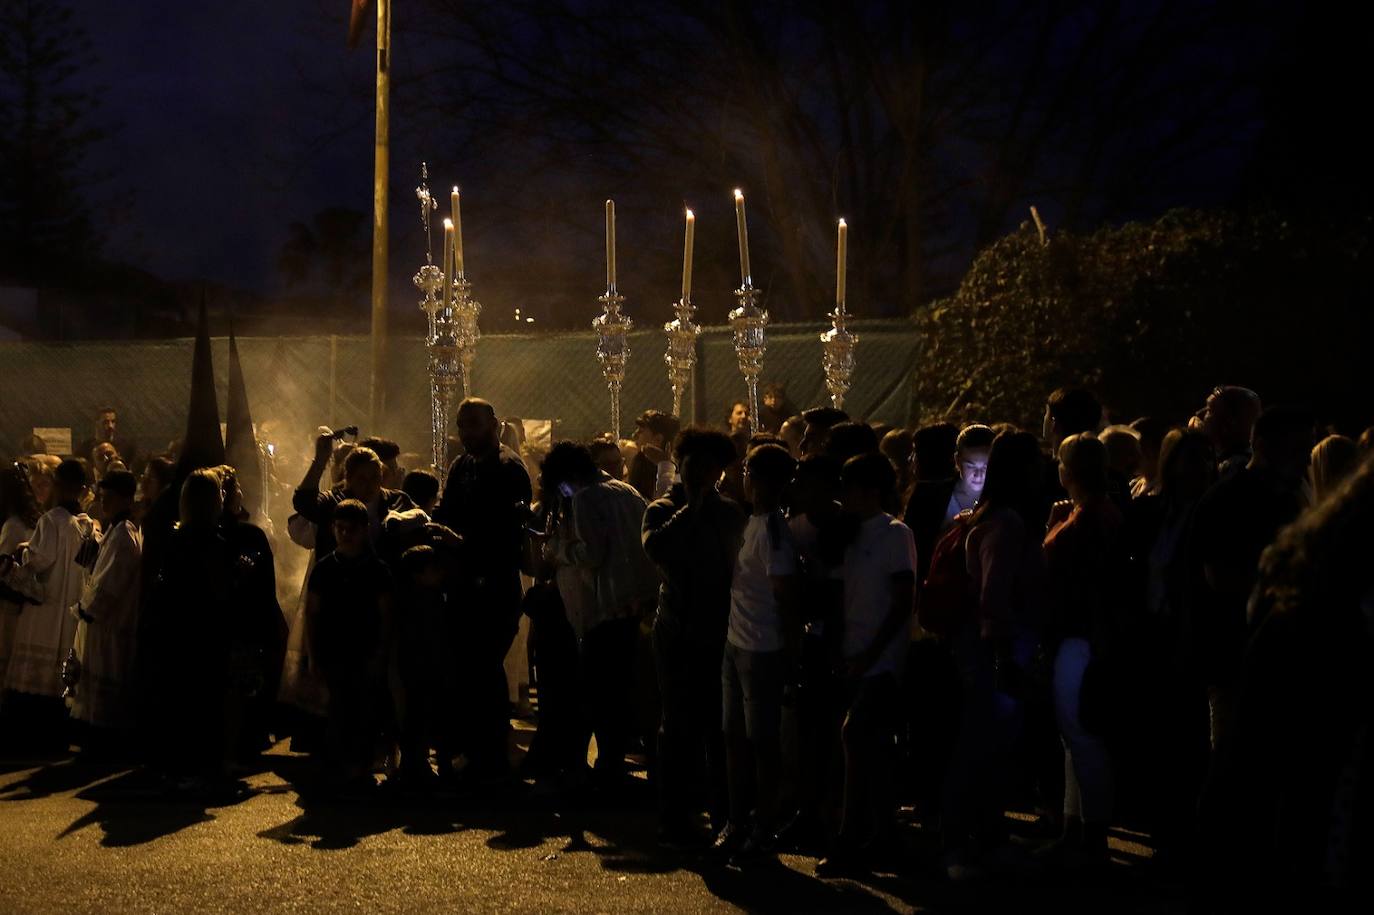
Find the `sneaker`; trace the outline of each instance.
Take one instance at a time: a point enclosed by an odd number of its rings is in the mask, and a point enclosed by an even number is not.
[[[728,859],[746,843],[748,836],[744,828],[730,820],[717,834],[712,844],[712,853],[723,858]]]

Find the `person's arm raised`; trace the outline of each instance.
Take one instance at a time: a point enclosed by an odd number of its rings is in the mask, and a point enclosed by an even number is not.
[[[293,509],[310,520],[316,521],[323,495],[319,492],[320,483],[333,451],[334,437],[328,434],[322,434],[316,437],[314,458],[303,479],[293,495]]]

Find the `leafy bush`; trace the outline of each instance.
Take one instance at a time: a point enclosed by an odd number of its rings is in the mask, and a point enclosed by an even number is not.
[[[1243,384],[1258,390],[1266,402],[1303,401],[1315,406],[1326,419],[1356,424],[1370,421],[1369,382],[1363,362],[1370,342],[1369,247],[1367,230],[1291,224],[1274,214],[1173,210],[1155,221],[1102,229],[1089,235],[1051,233],[1045,241],[1029,222],[979,254],[955,295],[933,303],[916,314],[923,342],[914,385],[922,421],[938,419],[1008,421],[1038,429],[1046,393],[1061,385],[1083,385],[1097,392],[1117,418],[1128,420],[1147,413],[1182,420],[1216,383]]]

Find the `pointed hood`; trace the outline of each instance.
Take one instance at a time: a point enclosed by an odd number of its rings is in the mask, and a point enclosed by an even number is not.
[[[225,444],[226,462],[236,469],[239,483],[244,495],[244,506],[251,516],[257,514],[261,505],[262,471],[258,449],[236,338],[231,320],[230,327],[229,360]]]
[[[215,466],[225,463],[225,451],[220,429],[211,348],[205,304],[202,297],[193,357],[187,424],[177,470],[177,479],[183,479],[196,469]]]

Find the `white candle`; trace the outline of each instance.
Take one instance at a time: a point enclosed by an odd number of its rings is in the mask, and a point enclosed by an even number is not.
[[[734,194],[736,211],[742,281],[742,285],[749,285],[751,275],[749,257],[746,216],[745,212],[744,197],[740,189],[735,189]]]
[[[690,302],[691,282],[694,240],[695,218],[692,209],[686,209],[685,235],[681,301],[684,305]]]
[[[836,303],[842,310],[846,300],[847,264],[847,223],[842,217],[838,222],[837,257]]]
[[[454,230],[453,244],[454,250],[454,272],[458,278],[464,277],[465,273],[464,254],[460,210],[460,195],[458,187],[454,186],[451,192],[451,219]]]
[[[450,303],[452,278],[453,278],[453,259],[455,226],[452,220],[445,218],[444,223],[443,271],[442,302],[446,309]]]
[[[615,222],[615,215],[614,200],[608,199],[605,203],[606,237],[606,285],[609,293],[614,293],[616,288]]]

